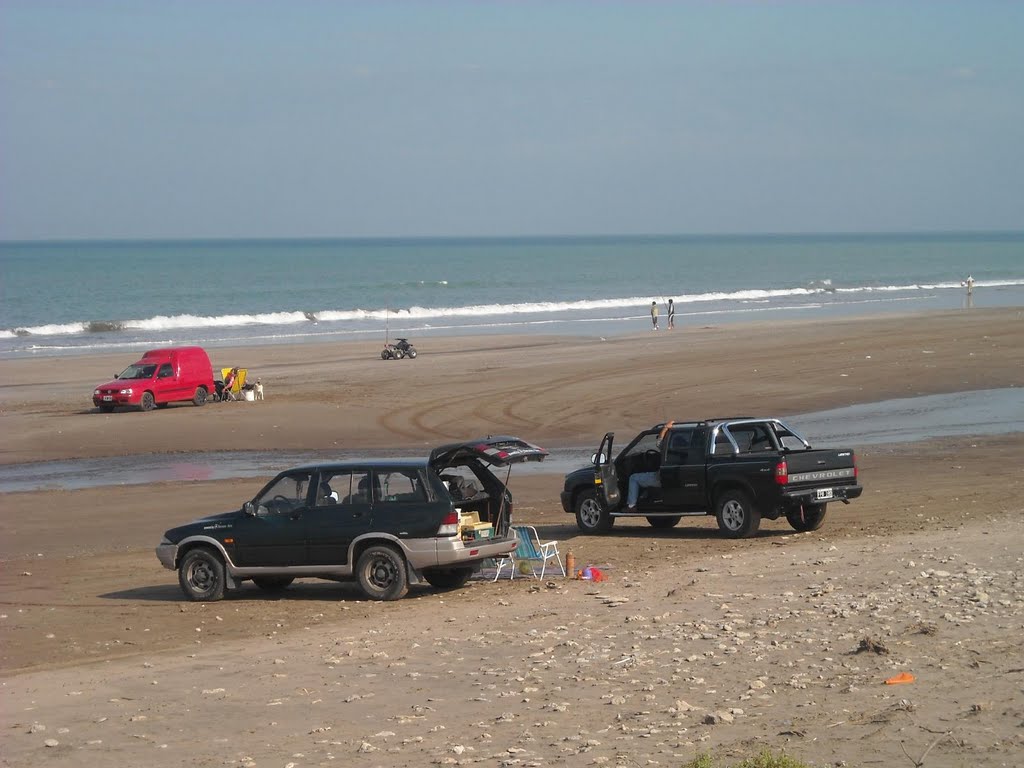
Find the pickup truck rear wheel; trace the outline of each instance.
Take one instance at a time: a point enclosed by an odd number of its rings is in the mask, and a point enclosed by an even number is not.
[[[224,564],[219,555],[207,548],[197,548],[189,551],[183,558],[179,566],[179,583],[184,594],[190,600],[200,602],[214,602],[223,598],[226,584]]]
[[[753,505],[746,493],[739,490],[728,490],[719,495],[715,504],[717,521],[720,529],[728,538],[746,538],[755,535],[759,527],[760,521],[760,513]]]
[[[359,557],[356,570],[360,587],[367,596],[374,600],[387,601],[400,599],[408,592],[408,583],[405,560],[402,555],[390,546],[377,545],[370,547]]]
[[[423,571],[423,577],[430,585],[437,589],[444,590],[458,589],[465,585],[473,573],[473,567],[463,567],[459,568],[444,568],[432,569]]]
[[[596,489],[588,489],[581,492],[576,499],[575,514],[578,527],[583,533],[592,534],[601,534],[609,532],[614,523],[614,519],[604,507],[598,498]]]
[[[822,525],[826,516],[827,504],[804,504],[802,515],[800,507],[786,512],[786,517],[792,528],[798,531],[803,532],[818,530]]]
[[[647,517],[648,522],[653,528],[660,529],[669,529],[674,527],[681,521],[681,516],[661,517],[652,517]]]

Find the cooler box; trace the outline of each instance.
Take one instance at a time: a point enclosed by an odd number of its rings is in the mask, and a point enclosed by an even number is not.
[[[493,538],[493,525],[490,523],[475,523],[463,527],[462,532],[464,538],[469,540],[488,539]]]

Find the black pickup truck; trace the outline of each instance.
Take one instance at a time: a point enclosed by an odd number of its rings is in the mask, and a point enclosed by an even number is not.
[[[606,434],[590,466],[566,474],[561,500],[564,511],[575,515],[579,529],[585,533],[607,533],[618,517],[645,517],[654,528],[672,528],[685,515],[714,514],[722,532],[733,539],[756,535],[762,518],[774,520],[784,515],[792,527],[799,531],[814,531],[822,525],[829,501],[848,503],[862,494],[853,450],[844,449],[813,449],[808,441],[778,419],[738,418],[659,424],[639,434],[612,460],[614,433]],[[625,507],[629,479],[632,474],[656,472],[661,487],[641,488],[635,509]]]

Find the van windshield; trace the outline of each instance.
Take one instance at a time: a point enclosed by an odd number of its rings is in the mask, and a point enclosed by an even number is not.
[[[130,366],[118,375],[117,379],[148,379],[152,377],[156,369],[156,364],[147,364],[137,363]]]

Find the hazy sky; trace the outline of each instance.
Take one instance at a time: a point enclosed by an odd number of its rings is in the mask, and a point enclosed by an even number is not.
[[[361,2],[226,0],[197,1],[0,0],[0,239],[806,232],[1024,229],[1024,3],[965,0],[961,2]]]

